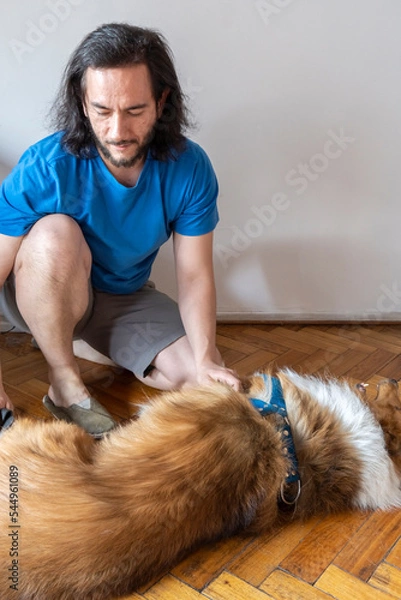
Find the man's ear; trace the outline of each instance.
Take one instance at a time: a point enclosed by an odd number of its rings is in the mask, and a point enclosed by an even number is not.
[[[168,87],[164,89],[160,98],[158,101],[157,106],[157,118],[160,118],[163,112],[164,106],[168,96],[170,93],[170,87],[169,89]]]

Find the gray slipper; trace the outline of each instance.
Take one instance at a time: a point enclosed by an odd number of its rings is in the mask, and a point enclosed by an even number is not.
[[[14,420],[13,412],[10,410],[6,408],[2,408],[0,411],[0,435],[13,424]]]
[[[93,398],[89,397],[79,403],[73,404],[67,408],[65,407],[56,406],[49,396],[45,395],[43,398],[43,403],[46,408],[56,419],[63,420],[70,423],[75,423],[81,427],[95,438],[100,438],[115,427],[116,423],[106,409]]]

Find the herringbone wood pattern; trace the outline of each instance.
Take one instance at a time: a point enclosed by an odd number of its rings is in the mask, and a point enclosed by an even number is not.
[[[213,600],[261,600],[271,598],[278,600],[389,600],[401,597],[401,510],[388,513],[354,513],[291,524],[270,534],[251,539],[237,537],[205,547],[191,555],[160,579],[125,600],[191,600],[207,598]],[[378,325],[374,326],[231,325],[218,326],[218,344],[227,364],[243,375],[270,364],[276,367],[289,366],[304,373],[323,373],[373,384],[368,388],[373,394],[374,386],[382,377],[401,378],[401,326]],[[20,414],[27,414],[40,419],[51,419],[39,401],[47,390],[47,368],[40,351],[32,347],[29,336],[10,333],[0,335],[0,355],[6,387]],[[93,394],[119,420],[130,418],[136,411],[136,403],[144,402],[155,392],[138,383],[130,374],[80,360],[80,365],[84,379]]]

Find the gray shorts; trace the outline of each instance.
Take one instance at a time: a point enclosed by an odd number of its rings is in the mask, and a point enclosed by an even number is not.
[[[83,339],[92,347],[112,359],[115,363],[141,377],[146,376],[151,369],[152,362],[158,353],[185,334],[177,304],[165,294],[157,290],[152,282],[148,282],[139,290],[131,294],[117,295],[91,290],[90,306],[75,330],[75,337]],[[20,314],[16,303],[13,277],[9,277],[0,292],[0,310],[17,331],[29,332],[29,328]]]

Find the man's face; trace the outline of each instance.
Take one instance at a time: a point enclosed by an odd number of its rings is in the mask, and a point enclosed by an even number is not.
[[[119,168],[124,167],[128,168],[142,163],[146,155],[149,145],[153,138],[155,125],[164,103],[164,97],[157,107],[152,91],[150,76],[147,66],[142,64],[122,67],[99,69],[88,68],[85,75],[85,86],[84,111],[89,120],[97,148],[106,164],[113,173],[113,167]]]

